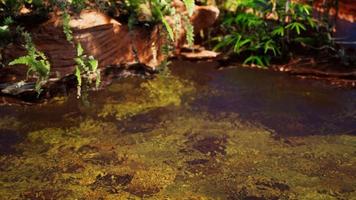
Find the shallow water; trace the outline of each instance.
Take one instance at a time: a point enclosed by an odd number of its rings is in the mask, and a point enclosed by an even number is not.
[[[149,79],[134,77],[117,80],[105,90],[91,93],[88,98],[89,106],[75,99],[74,94],[56,98],[44,104],[31,106],[0,106],[0,199],[211,199],[356,199],[356,90],[334,88],[319,82],[298,79],[284,74],[240,68],[226,68],[219,71],[217,63],[178,61],[173,61],[170,74]]]

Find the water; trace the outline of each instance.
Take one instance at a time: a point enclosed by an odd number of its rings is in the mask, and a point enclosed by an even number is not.
[[[0,107],[0,199],[211,199],[353,199],[356,195],[356,136],[356,90],[335,88],[321,82],[302,80],[284,74],[240,68],[227,68],[218,70],[218,63],[174,61],[171,67],[171,75],[145,79],[134,77],[116,80],[107,89],[89,93],[89,106],[76,99],[74,92],[68,96],[58,97],[40,105],[24,106],[4,105]]]

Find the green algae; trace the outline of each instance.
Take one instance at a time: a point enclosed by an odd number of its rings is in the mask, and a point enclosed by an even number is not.
[[[67,124],[56,124],[46,128],[42,125],[23,133],[23,139],[12,145],[18,154],[0,154],[0,199],[178,199],[232,199],[356,199],[356,137],[348,135],[319,135],[300,137],[280,137],[261,125],[242,121],[238,115],[229,113],[211,114],[191,109],[184,99],[195,90],[192,84],[169,74],[146,80],[126,80],[122,83],[110,86],[107,94],[93,102],[93,108],[79,108],[86,115],[76,116],[75,112],[64,116],[64,121],[71,121]],[[0,127],[13,131],[24,130],[32,124],[23,125],[16,117],[1,117]],[[66,99],[60,98],[53,102],[66,112]],[[213,90],[214,94],[224,92]]]
[[[90,119],[83,120],[76,126],[64,128],[50,128],[29,133],[25,142],[16,146],[24,153],[20,156],[2,155],[0,161],[7,164],[2,165],[0,180],[0,196],[5,199],[30,199],[35,197],[39,199],[161,199],[246,199],[250,198],[269,199],[352,199],[355,195],[356,137],[346,135],[279,138],[259,125],[242,122],[237,115],[227,114],[214,117],[205,113],[195,114],[188,110],[178,112],[162,114],[160,125],[151,130],[133,134],[123,133],[115,123]]]
[[[159,75],[154,78],[141,83],[138,87],[135,87],[131,84],[123,84],[118,87],[113,86],[108,90],[117,94],[122,94],[121,99],[117,100],[111,100],[107,101],[98,116],[102,117],[115,116],[118,120],[133,116],[140,113],[143,113],[156,108],[163,107],[171,105],[175,106],[179,106],[181,103],[182,96],[187,93],[192,91],[193,89],[188,83],[168,73],[164,75]]]

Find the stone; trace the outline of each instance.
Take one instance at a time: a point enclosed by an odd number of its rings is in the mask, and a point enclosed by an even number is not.
[[[164,60],[164,56],[161,50],[164,40],[164,28],[160,25],[135,27],[130,32],[127,24],[122,24],[106,15],[94,10],[84,10],[79,15],[71,17],[69,24],[72,29],[75,43],[79,42],[85,50],[85,54],[94,56],[99,62],[101,68],[111,65],[116,65],[129,64],[139,62],[153,69],[157,66]],[[73,73],[75,66],[74,58],[76,57],[76,49],[74,45],[67,41],[63,31],[61,16],[55,12],[51,18],[46,22],[30,30],[34,43],[38,49],[46,54],[52,66],[51,76],[63,77]],[[196,6],[194,13],[191,19],[196,32],[210,26],[216,21],[219,11],[216,7],[210,6]],[[7,46],[3,51],[3,62],[7,63],[16,58],[27,53],[20,43],[15,43]],[[185,43],[185,35],[181,34],[175,44],[177,50]],[[181,1],[176,0],[172,5],[177,7],[177,10],[185,12],[185,8]],[[17,69],[17,73],[22,72],[20,77],[22,78],[26,71]],[[173,21],[168,19],[166,21]],[[19,81],[18,79],[13,81]]]

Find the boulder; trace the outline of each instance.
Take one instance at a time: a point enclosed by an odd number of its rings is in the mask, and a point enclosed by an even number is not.
[[[165,58],[161,51],[165,36],[164,28],[160,25],[135,27],[129,31],[127,24],[122,24],[106,15],[94,10],[84,10],[79,15],[71,17],[69,24],[72,29],[75,43],[81,43],[85,51],[85,54],[94,56],[99,62],[101,68],[111,65],[118,65],[129,64],[139,62],[149,67],[154,68]],[[30,30],[35,45],[38,49],[46,54],[52,66],[51,72],[53,76],[62,77],[73,73],[75,65],[74,59],[76,56],[76,49],[74,45],[67,41],[63,32],[62,19],[59,15],[53,14],[50,20]],[[211,6],[196,6],[194,13],[191,19],[196,31],[209,27],[215,22],[219,14],[219,10]],[[25,50],[20,42],[8,45],[3,51],[3,62],[7,63],[15,58],[26,54]],[[178,49],[185,43],[184,30],[175,43],[176,49]],[[18,73],[22,72],[22,74],[26,73],[25,68],[21,68],[13,67]],[[178,1],[174,1],[179,6],[177,10],[184,10],[181,4],[177,3]]]

